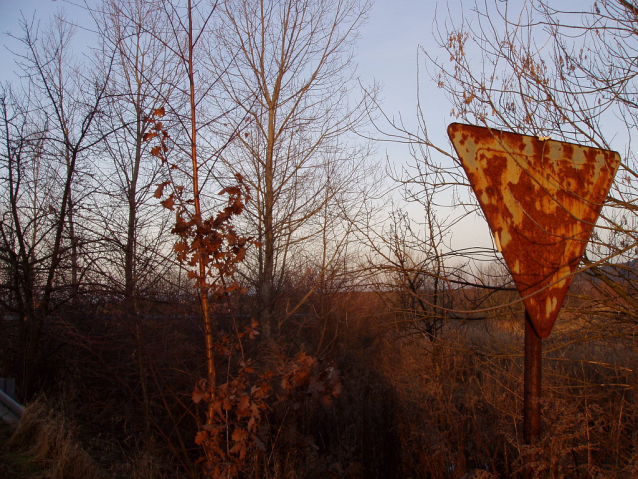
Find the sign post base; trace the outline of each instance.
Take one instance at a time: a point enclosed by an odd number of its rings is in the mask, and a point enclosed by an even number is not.
[[[525,314],[525,336],[524,359],[524,413],[523,430],[524,442],[529,445],[535,443],[540,435],[541,415],[541,381],[542,359],[542,340],[537,334],[532,325],[531,319],[526,309]]]

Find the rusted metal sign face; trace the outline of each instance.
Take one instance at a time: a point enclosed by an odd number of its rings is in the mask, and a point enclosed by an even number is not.
[[[536,333],[543,339],[549,335],[567,291],[608,192],[620,162],[619,153],[485,128],[453,123],[448,128],[448,132],[490,227],[527,309]]]

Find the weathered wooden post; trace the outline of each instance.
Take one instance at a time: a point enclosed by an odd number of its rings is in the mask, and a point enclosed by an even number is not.
[[[619,153],[579,145],[481,127],[452,123],[448,128],[449,135],[492,232],[525,305],[524,413],[523,432],[525,443],[534,443],[540,434],[541,361],[542,339],[549,335],[609,190],[620,162]]]

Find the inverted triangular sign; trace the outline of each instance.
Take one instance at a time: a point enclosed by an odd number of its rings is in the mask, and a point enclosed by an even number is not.
[[[480,127],[453,123],[448,128],[448,132],[502,254],[522,297],[536,333],[543,339],[549,335],[604,202],[620,162],[620,157],[616,152]]]

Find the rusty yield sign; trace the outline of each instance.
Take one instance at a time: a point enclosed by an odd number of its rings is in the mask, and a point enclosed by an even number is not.
[[[542,339],[549,335],[609,190],[620,162],[619,153],[594,148],[480,127],[453,123],[447,128],[450,137],[500,250],[522,297],[535,333]]]

